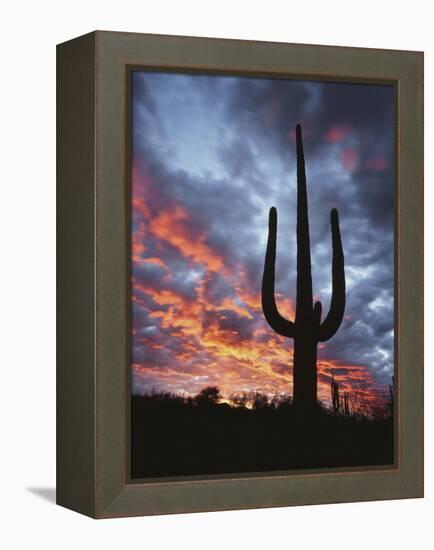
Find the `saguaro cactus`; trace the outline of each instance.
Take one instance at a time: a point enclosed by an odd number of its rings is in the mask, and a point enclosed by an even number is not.
[[[389,391],[390,399],[389,404],[390,416],[393,417],[394,413],[394,376],[392,376],[392,384],[389,385]]]
[[[331,393],[333,412],[336,414],[338,414],[340,407],[339,384],[335,381],[333,373],[332,375],[332,379],[330,384],[331,388]]]
[[[315,409],[317,404],[317,343],[329,340],[339,328],[343,318],[345,306],[345,283],[344,260],[339,225],[338,213],[336,209],[331,210],[331,225],[333,254],[332,265],[332,295],[329,313],[321,324],[322,303],[317,301],[313,307],[310,245],[305,166],[301,126],[297,124],[296,131],[297,174],[297,277],[296,310],[294,323],[280,316],[275,300],[275,276],[277,213],[275,206],[271,208],[269,214],[269,230],[262,284],[262,307],[266,320],[274,331],[281,335],[294,340],[293,381],[293,404],[299,409]]]
[[[346,390],[344,393],[344,402],[343,406],[344,408],[344,412],[345,416],[349,416],[350,415],[349,402],[349,394]]]

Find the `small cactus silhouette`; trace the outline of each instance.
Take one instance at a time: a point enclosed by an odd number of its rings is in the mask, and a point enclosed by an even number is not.
[[[349,394],[346,390],[344,393],[344,400],[343,407],[345,416],[349,416],[350,415],[349,400]]]
[[[392,376],[392,384],[389,384],[389,391],[390,399],[389,404],[390,416],[393,417],[394,413],[394,376]]]
[[[340,404],[339,388],[339,384],[335,381],[334,376],[332,373],[332,379],[330,385],[331,385],[331,389],[332,405],[334,414],[338,414],[339,413],[341,402]]]
[[[275,275],[277,216],[276,207],[271,207],[269,214],[269,230],[262,284],[262,307],[265,318],[273,330],[279,334],[294,339],[293,383],[293,402],[296,409],[315,410],[317,403],[317,343],[329,340],[337,331],[341,324],[345,308],[345,284],[344,257],[340,234],[338,212],[335,208],[331,212],[331,223],[333,258],[332,263],[332,295],[329,313],[321,324],[322,303],[317,301],[313,307],[310,245],[305,165],[301,125],[296,125],[297,176],[297,278],[296,309],[294,322],[287,320],[280,315],[275,300]]]

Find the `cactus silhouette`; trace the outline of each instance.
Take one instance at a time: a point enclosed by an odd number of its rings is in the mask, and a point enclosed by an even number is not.
[[[294,322],[283,318],[278,311],[275,299],[275,277],[277,214],[276,207],[271,207],[269,214],[269,229],[262,284],[262,307],[265,318],[273,330],[281,335],[294,340],[293,380],[293,404],[299,410],[315,410],[317,403],[317,344],[328,340],[338,331],[343,318],[345,307],[345,282],[344,259],[340,233],[338,213],[336,209],[331,210],[331,223],[333,258],[332,263],[332,294],[329,313],[321,324],[322,304],[318,301],[313,305],[307,190],[301,125],[296,125],[297,178],[297,264],[296,309]]]
[[[346,390],[344,393],[344,401],[343,405],[345,417],[350,415],[349,402],[349,394]]]
[[[330,385],[331,385],[331,394],[333,411],[336,415],[339,412],[341,403],[340,404],[339,388],[339,384],[335,381],[334,376],[332,373],[332,377]]]

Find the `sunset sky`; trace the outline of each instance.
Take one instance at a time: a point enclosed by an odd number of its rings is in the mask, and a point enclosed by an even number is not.
[[[367,399],[385,399],[393,372],[394,89],[390,86],[332,83],[239,77],[166,74],[137,71],[132,74],[132,147],[133,392],[142,393],[155,389],[195,395],[206,385],[218,385],[223,395],[258,390],[273,394],[292,393],[292,340],[277,335],[267,324],[261,310],[260,291],[268,227],[268,212],[271,205],[278,208],[276,288],[279,311],[294,320],[296,280],[296,194],[295,125],[300,122],[303,129],[308,189],[314,298],[323,302],[323,319],[328,310],[331,290],[331,255],[330,208],[338,208],[346,267],[347,301],[345,318],[335,337],[318,347],[319,399],[329,400],[331,372],[344,391],[363,385]]]

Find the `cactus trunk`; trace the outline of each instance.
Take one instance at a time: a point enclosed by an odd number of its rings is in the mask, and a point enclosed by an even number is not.
[[[297,169],[297,295],[295,323],[297,336],[294,340],[293,373],[293,402],[296,407],[310,409],[315,407],[317,398],[317,374],[316,370],[317,346],[316,336],[311,329],[313,322],[311,261],[307,195],[305,165],[303,147],[301,137],[301,130],[297,126],[296,135]]]
[[[277,211],[273,206],[270,210],[269,231],[262,285],[262,306],[265,318],[271,327],[280,335],[294,339],[293,380],[293,404],[298,410],[311,411],[315,409],[317,404],[317,345],[319,341],[323,342],[331,338],[339,328],[343,318],[345,306],[345,284],[344,261],[337,210],[333,209],[331,213],[331,221],[333,256],[332,265],[332,294],[330,310],[323,323],[321,323],[322,304],[317,301],[313,307],[310,245],[307,192],[305,166],[301,127],[297,124],[296,131],[297,175],[297,281],[296,312],[294,322],[284,319],[278,311],[275,299],[275,270],[277,227]]]
[[[299,409],[311,410],[315,408],[317,403],[317,369],[316,365],[317,355],[317,343],[313,339],[299,338],[295,338],[294,343],[293,374],[293,404]]]

